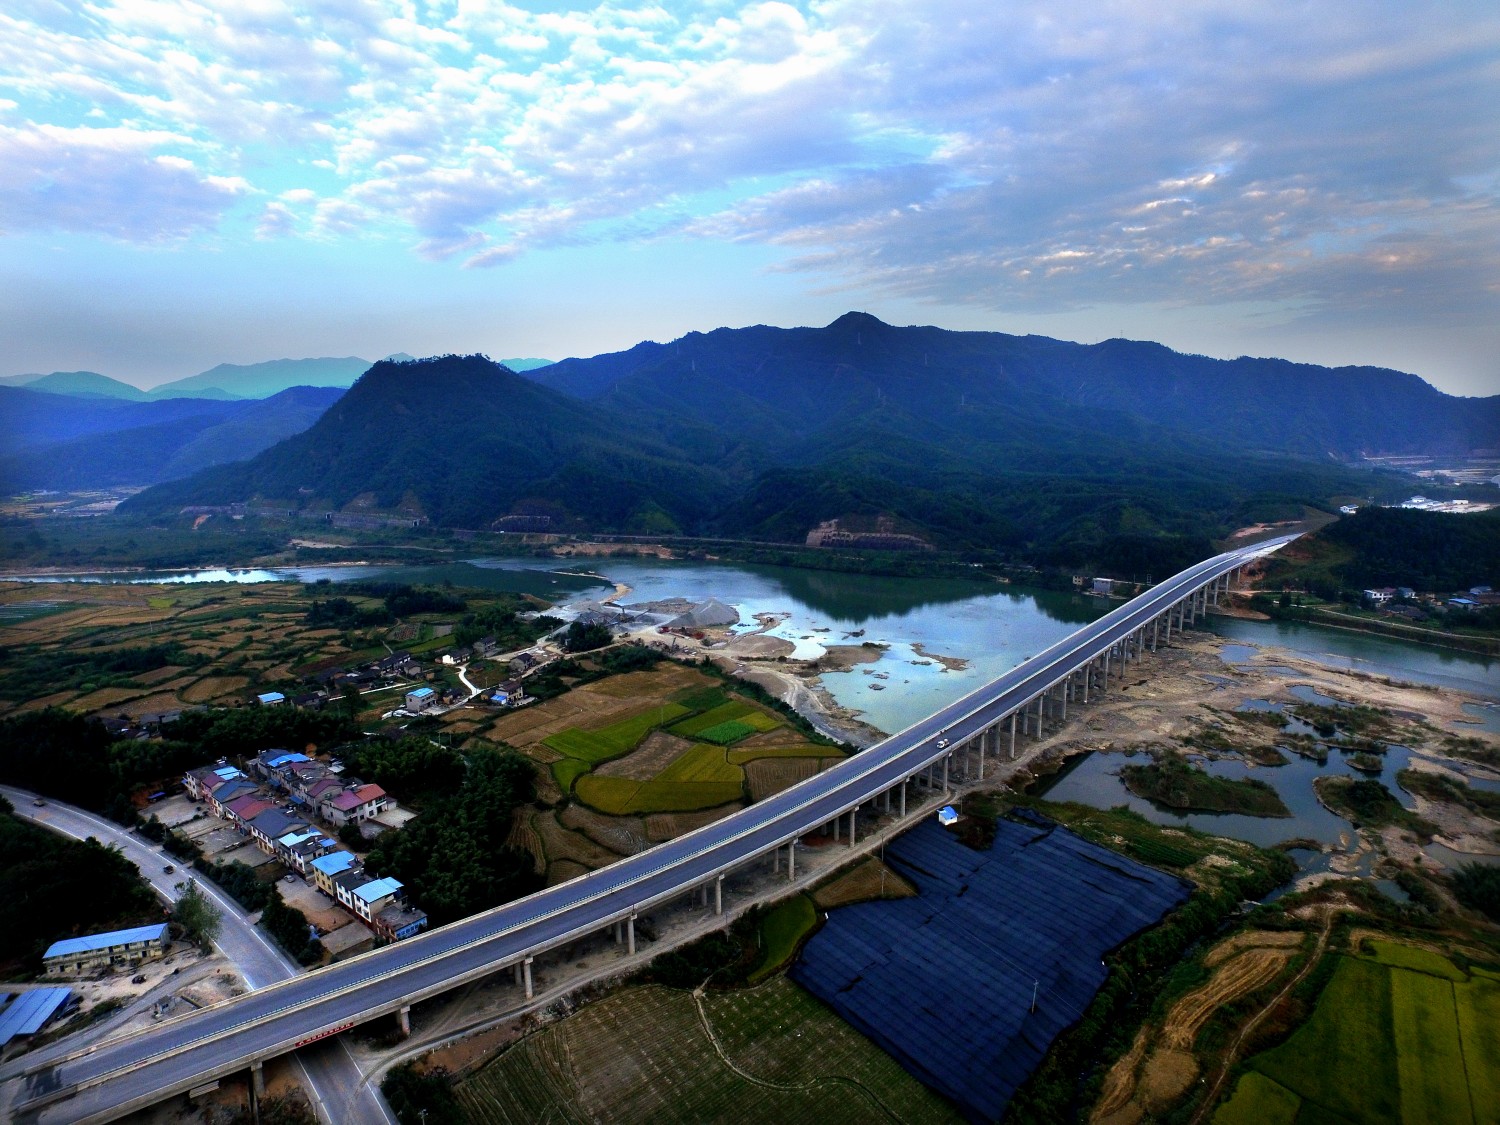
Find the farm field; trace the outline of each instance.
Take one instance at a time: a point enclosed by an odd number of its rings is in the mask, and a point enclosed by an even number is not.
[[[456,1088],[466,1120],[477,1125],[531,1125],[536,1121],[682,1124],[775,1120],[786,1125],[866,1122],[884,1120],[947,1122],[960,1120],[952,1108],[905,1073],[898,1064],[795,985],[780,977],[755,990],[705,994],[699,1002],[689,993],[652,986],[620,992],[521,1041]]]
[[[1286,1042],[1247,1061],[1248,1071],[1213,1120],[1217,1123],[1323,1120],[1491,1125],[1500,1121],[1500,1093],[1495,1062],[1500,1053],[1500,981],[1478,972],[1469,974],[1435,953],[1394,942],[1375,942],[1373,956],[1338,955],[1338,964],[1311,1017]]]
[[[545,797],[561,808],[554,822],[518,825],[512,841],[532,851],[538,869],[554,883],[561,872],[596,867],[706,824],[813,774],[844,755],[839,747],[814,741],[792,721],[700,671],[665,660],[652,668],[609,676],[573,687],[560,695],[494,721],[485,738],[507,738],[546,771]]]

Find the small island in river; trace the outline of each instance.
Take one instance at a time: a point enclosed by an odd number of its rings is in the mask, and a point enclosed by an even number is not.
[[[1119,771],[1123,782],[1132,793],[1158,804],[1179,811],[1230,813],[1267,817],[1289,818],[1292,814],[1273,787],[1264,782],[1252,779],[1238,780],[1215,777],[1168,750],[1153,755],[1151,764],[1126,766]]]

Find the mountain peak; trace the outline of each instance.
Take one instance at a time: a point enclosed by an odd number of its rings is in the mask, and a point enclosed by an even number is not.
[[[851,311],[842,315],[828,325],[827,330],[846,332],[853,331],[865,331],[887,329],[891,326],[869,313],[858,311]]]

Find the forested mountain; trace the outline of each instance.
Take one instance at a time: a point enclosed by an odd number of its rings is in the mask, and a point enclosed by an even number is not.
[[[555,515],[560,523],[667,531],[703,525],[732,490],[727,476],[613,418],[606,412],[540,386],[481,356],[448,356],[418,361],[382,361],[374,365],[314,426],[247,462],[213,469],[195,477],[148,490],[130,503],[130,509],[158,510],[184,504],[221,504],[256,498],[293,506],[343,507],[358,500],[364,509],[418,511],[440,525],[475,527],[516,511]]]
[[[174,399],[157,402],[128,402],[120,399],[76,396],[35,391],[29,388],[0,386],[0,416],[5,420],[0,429],[0,457],[90,435],[122,431],[189,418],[223,419],[234,413],[235,405],[231,402],[194,399]]]
[[[44,488],[73,489],[146,484],[187,476],[204,468],[253,455],[310,426],[344,391],[337,388],[296,387],[264,400],[230,401],[175,399],[139,404],[110,403],[93,410],[94,401],[0,387],[0,408],[11,423],[0,438],[0,487],[12,490]]]
[[[824,329],[755,327],[690,334],[668,345],[643,343],[628,351],[562,362],[527,374],[543,384],[627,414],[656,413],[671,419],[717,422],[731,414],[765,440],[790,445],[889,403],[901,406],[922,424],[948,425],[976,408],[1011,408],[1029,415],[1077,407],[1121,413],[1165,429],[1212,437],[1245,450],[1355,460],[1366,454],[1460,453],[1500,447],[1500,396],[1466,400],[1443,394],[1413,375],[1368,366],[1333,369],[1272,359],[1221,360],[1177,353],[1158,344],[1115,340],[1087,346],[1043,337],[890,326],[867,314],[848,313]]]
[[[245,464],[226,466],[140,494],[124,510],[168,512],[185,505],[257,500],[278,506],[421,513],[439,525],[481,527],[503,518],[548,516],[554,529],[706,533],[798,542],[825,519],[882,516],[940,546],[995,549],[1060,561],[1106,556],[1139,571],[1162,570],[1207,552],[1209,537],[1249,520],[1301,515],[1302,504],[1379,487],[1373,474],[1321,460],[1262,455],[1114,409],[1061,400],[1017,381],[986,376],[978,360],[942,369],[899,362],[860,318],[844,318],[791,358],[768,358],[760,341],[779,330],[714,333],[724,345],[708,353],[695,336],[671,345],[644,345],[592,367],[575,360],[537,373],[576,394],[556,392],[478,356],[376,364],[315,426]]]
[[[1500,510],[1459,514],[1387,507],[1366,507],[1293,544],[1276,559],[1272,575],[1331,595],[1334,590],[1407,586],[1420,591],[1456,593],[1480,585],[1500,585]]]

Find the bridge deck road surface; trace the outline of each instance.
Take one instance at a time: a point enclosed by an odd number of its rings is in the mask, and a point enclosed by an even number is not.
[[[944,734],[952,747],[1000,719],[1099,653],[1146,625],[1202,585],[1282,546],[1296,536],[1284,536],[1220,555],[1188,569],[1088,625],[966,697],[826,771],[724,820],[553,888],[413,938],[252,993],[32,1075],[16,1109],[51,1092],[74,1091],[68,1099],[39,1109],[42,1123],[83,1120],[157,1091],[184,1088],[252,1058],[269,1058],[305,1040],[446,989],[455,978],[478,976],[599,929],[635,910],[668,899],[824,824],[944,757],[935,745]]]
[[[78,840],[92,837],[120,850],[164,901],[173,902],[180,896],[176,886],[191,878],[212,899],[223,917],[215,944],[252,990],[300,975],[302,970],[276,947],[266,935],[251,923],[245,911],[210,881],[198,877],[154,845],[109,820],[48,797],[42,806],[35,805],[36,794],[2,785],[0,792],[13,804],[16,816]],[[364,1083],[356,1065],[341,1042],[322,1049],[315,1058],[299,1059],[309,1099],[324,1108],[323,1119],[338,1125],[345,1120],[395,1124],[395,1118],[376,1090]],[[0,1082],[52,1056],[64,1056],[74,1048],[66,1038],[42,1050],[18,1057],[0,1068]],[[163,870],[168,864],[178,868],[170,874]],[[69,1119],[60,1112],[56,1120]]]

